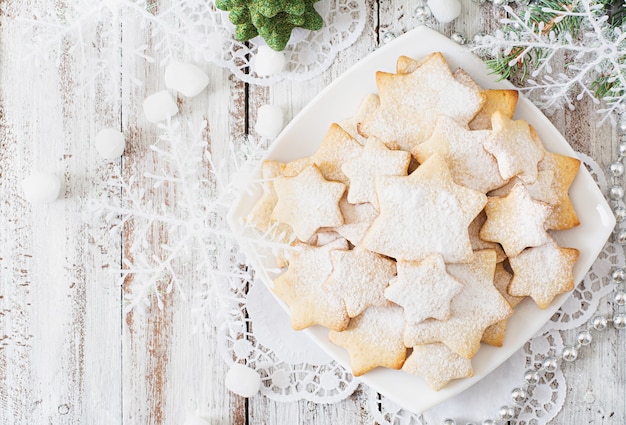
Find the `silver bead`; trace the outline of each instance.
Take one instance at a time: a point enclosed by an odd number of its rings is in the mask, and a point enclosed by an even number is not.
[[[528,385],[532,386],[536,385],[539,381],[540,376],[539,375],[538,371],[534,370],[527,370],[524,375],[524,380]]]
[[[442,421],[442,425],[456,425],[456,424],[455,420],[451,419],[445,419]]]
[[[606,329],[608,325],[608,321],[606,317],[602,316],[595,316],[592,320],[592,325],[594,329],[600,331]]]
[[[462,45],[466,44],[467,41],[465,36],[463,34],[456,32],[452,34],[451,33],[450,39],[460,45]]]
[[[622,136],[622,141],[619,143],[618,148],[618,154],[623,157],[624,156],[626,156],[626,135],[624,136]]]
[[[578,333],[577,338],[578,343],[582,346],[586,346],[590,344],[592,342],[592,338],[593,338],[591,334],[588,330],[585,330]]]
[[[616,184],[616,185],[611,186],[609,189],[608,196],[610,199],[615,201],[620,200],[624,197],[624,188],[621,186]]]
[[[551,373],[556,371],[558,367],[558,362],[556,358],[554,357],[548,357],[543,361],[542,365],[543,369],[547,372]]]
[[[510,420],[514,418],[515,416],[515,410],[513,407],[509,406],[502,406],[499,410],[499,417],[504,420]]]
[[[578,352],[575,347],[571,346],[565,346],[563,350],[562,357],[564,361],[570,362],[576,360],[577,356],[578,356]]]
[[[620,291],[615,292],[614,297],[614,301],[617,305],[622,306],[626,305],[626,292],[622,290],[618,290]]]
[[[626,115],[622,115],[619,120],[618,125],[619,130],[623,133],[626,132]]]
[[[622,206],[619,206],[614,209],[614,214],[617,222],[620,223],[626,220],[626,208]]]
[[[496,425],[496,422],[494,420],[490,419],[487,419],[483,421],[482,425]]]
[[[504,6],[508,4],[508,0],[492,0],[492,3],[496,6]]]
[[[622,229],[616,235],[616,240],[619,244],[624,245],[626,244],[626,230]]]
[[[393,32],[389,31],[385,33],[384,33],[382,38],[382,42],[385,44],[388,43],[396,38],[396,34]]]
[[[621,162],[614,162],[609,165],[609,172],[610,172],[612,176],[617,177],[622,176],[624,173],[624,164]]]
[[[617,283],[623,283],[626,278],[626,271],[622,268],[617,268],[612,271],[611,278]]]
[[[414,10],[413,17],[419,21],[422,22],[426,21],[431,15],[431,12],[428,6],[424,5],[423,6],[419,6]]]
[[[613,325],[615,329],[617,329],[621,330],[626,328],[626,314],[622,313],[618,314],[615,314],[613,318]]]
[[[522,404],[525,403],[528,398],[528,395],[526,391],[522,388],[514,388],[511,393],[511,397],[514,403],[518,404]]]

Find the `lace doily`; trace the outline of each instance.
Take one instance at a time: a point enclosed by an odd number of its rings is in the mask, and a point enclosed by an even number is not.
[[[226,68],[243,81],[260,85],[270,85],[284,79],[305,80],[320,74],[330,66],[338,53],[353,44],[363,31],[368,16],[364,0],[320,0],[314,6],[324,20],[324,26],[318,32],[295,28],[284,52],[286,63],[283,73],[270,76],[258,76],[254,70],[254,61],[258,46],[266,44],[260,36],[244,43],[234,40],[234,25],[229,22],[227,12],[216,9],[214,0],[191,0],[173,1],[169,7],[160,8],[146,0],[74,0],[56,8],[49,5],[24,7],[16,19],[28,41],[29,51],[26,55],[31,62],[45,63],[60,57],[64,48],[71,48],[81,55],[87,66],[94,66],[100,76],[110,75],[110,93],[118,93],[119,75],[122,71],[119,55],[122,50],[124,55],[154,63],[151,50],[158,52],[159,64],[164,65],[183,58],[199,63],[211,63]],[[144,28],[148,38],[143,45],[121,44],[124,26]],[[102,43],[100,50],[105,53],[101,58],[84,38],[95,28],[100,28]],[[94,85],[93,75],[85,72],[83,86]],[[140,79],[134,78],[134,84],[141,84]]]
[[[223,325],[220,334],[220,348],[227,362],[244,361],[263,375],[263,394],[275,400],[286,401],[302,398],[320,403],[335,402],[352,394],[358,383],[349,373],[333,361],[304,335],[291,329],[288,316],[278,304],[262,282],[254,280],[248,287],[235,288],[232,303],[232,321]],[[470,423],[471,419],[493,417],[499,407],[509,403],[511,389],[520,383],[525,371],[535,364],[562,351],[568,333],[583,325],[596,313],[600,301],[613,290],[610,284],[610,269],[626,265],[623,251],[619,245],[608,242],[586,276],[561,308],[535,337],[526,343],[520,350],[488,376],[465,392],[420,415],[405,410],[383,396],[370,392],[370,412],[378,423],[385,425],[438,424],[446,417],[453,417]],[[561,369],[544,375],[521,410],[517,424],[545,424],[555,417],[563,406],[568,384]],[[603,191],[608,187],[601,167],[590,157],[580,154],[581,159]]]

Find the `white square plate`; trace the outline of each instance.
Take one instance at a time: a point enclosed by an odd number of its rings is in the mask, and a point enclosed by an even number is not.
[[[463,68],[484,88],[515,88],[507,81],[497,81],[480,59],[446,37],[425,27],[418,27],[393,41],[363,59],[331,84],[303,109],[282,132],[266,155],[266,159],[288,161],[313,154],[317,149],[329,125],[349,117],[355,112],[362,97],[369,93],[376,93],[375,71],[395,72],[396,59],[402,55],[419,58],[436,51],[442,52],[452,69]],[[470,387],[507,359],[529,339],[538,332],[565,300],[568,293],[556,298],[548,308],[541,310],[530,299],[522,302],[508,322],[504,346],[499,348],[484,345],[473,359],[474,377],[454,381],[438,392],[431,390],[421,378],[401,371],[378,368],[361,376],[362,381],[407,409],[416,412],[422,412]],[[615,224],[614,216],[604,197],[585,167],[581,166],[580,170],[570,189],[570,194],[581,223],[579,227],[556,233],[555,238],[561,246],[577,248],[581,253],[573,271],[577,283],[582,280],[606,242]],[[248,257],[261,279],[271,288],[276,264],[272,254],[259,248],[259,244],[250,243],[251,232],[242,222],[262,192],[260,185],[251,181],[261,177],[260,168],[243,177],[249,182],[229,214],[229,221],[234,231],[241,235],[241,248]],[[520,95],[515,118],[525,120],[533,126],[549,151],[576,157],[576,153],[546,117],[527,99]],[[350,369],[347,351],[329,342],[326,328],[314,327],[305,330],[321,347],[346,368]]]

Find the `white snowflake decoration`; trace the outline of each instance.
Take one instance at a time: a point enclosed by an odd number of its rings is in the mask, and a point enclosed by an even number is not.
[[[474,50],[493,57],[507,56],[516,50],[515,57],[508,65],[513,67],[516,62],[528,60],[531,52],[539,50],[542,52],[526,81],[528,86],[520,89],[531,96],[541,108],[549,112],[563,105],[573,109],[575,101],[580,100],[587,96],[599,103],[595,96],[593,84],[599,76],[609,76],[608,81],[615,84],[603,99],[606,106],[597,110],[605,116],[600,123],[607,119],[613,119],[613,112],[623,110],[626,99],[626,34],[622,28],[614,27],[608,23],[609,18],[605,13],[603,5],[590,0],[573,0],[571,8],[562,10],[543,8],[543,12],[555,14],[554,25],[568,18],[579,20],[581,26],[578,34],[554,31],[553,26],[542,23],[534,24],[531,19],[531,12],[527,9],[519,14],[509,6],[504,7],[509,16],[501,21],[509,30],[498,29],[493,35],[486,35]]]

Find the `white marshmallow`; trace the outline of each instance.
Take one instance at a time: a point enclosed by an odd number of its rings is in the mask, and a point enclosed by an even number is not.
[[[125,145],[125,141],[124,134],[120,131],[114,128],[105,128],[100,130],[95,137],[94,142],[95,147],[100,156],[106,159],[114,159],[119,157],[124,153]]]
[[[270,76],[282,72],[284,68],[286,60],[283,52],[276,51],[266,45],[258,46],[258,49],[254,59],[254,64],[253,68],[257,75],[262,76]]]
[[[143,105],[144,114],[149,122],[156,123],[167,120],[178,113],[178,107],[176,102],[167,90],[163,90],[155,93],[149,96],[144,100]]]
[[[279,107],[267,104],[268,105],[262,105],[257,111],[257,119],[254,128],[257,133],[263,138],[272,139],[276,138],[283,128],[283,110]]]
[[[439,22],[443,23],[447,23],[452,21],[457,18],[460,14],[461,10],[461,4],[460,0],[428,0],[428,6],[432,14]]]
[[[197,95],[205,89],[209,82],[209,77],[198,67],[189,63],[174,62],[168,65],[165,70],[164,79],[166,87],[175,90],[184,96],[189,97],[193,97]]]
[[[59,196],[61,184],[60,179],[55,174],[44,172],[35,172],[21,182],[24,198],[33,204],[37,204],[50,203],[56,200]]]
[[[234,364],[227,373],[225,381],[226,386],[230,391],[243,397],[252,397],[259,391],[261,384],[261,378],[258,372],[242,364]]]

